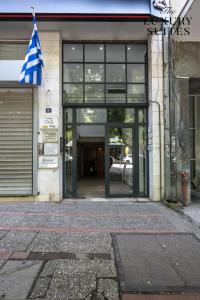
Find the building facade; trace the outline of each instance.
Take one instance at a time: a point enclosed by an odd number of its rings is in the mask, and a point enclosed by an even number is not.
[[[0,197],[1,201],[21,200],[58,202],[64,198],[103,197],[120,197],[149,198],[156,201],[169,197],[165,190],[166,182],[172,182],[166,166],[172,167],[171,162],[166,153],[167,145],[171,148],[171,141],[166,126],[169,114],[166,105],[171,96],[166,90],[168,74],[165,68],[166,57],[165,42],[162,34],[157,34],[161,27],[163,17],[152,1],[145,0],[141,1],[108,3],[85,3],[76,7],[72,4],[63,6],[62,1],[46,1],[42,4],[32,1],[37,13],[38,27],[44,62],[43,82],[41,87],[29,86],[20,86],[17,82],[33,26],[29,6],[12,1],[8,4],[0,4],[1,9],[0,18],[1,23],[0,36],[0,64],[2,72],[0,76]],[[148,29],[152,22],[156,23],[156,34],[150,33]]]

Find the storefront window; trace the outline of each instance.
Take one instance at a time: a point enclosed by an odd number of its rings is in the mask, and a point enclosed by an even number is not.
[[[137,103],[143,103],[147,101],[146,96],[146,56],[147,48],[145,44],[134,44],[90,43],[86,44],[64,44],[63,49],[63,99],[64,103]],[[75,86],[78,82],[80,86]]]

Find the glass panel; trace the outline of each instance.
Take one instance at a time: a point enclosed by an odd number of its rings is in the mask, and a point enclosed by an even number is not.
[[[88,85],[89,84],[85,85],[85,102],[90,103],[103,103],[105,98],[104,91],[104,85],[102,84],[92,84]]]
[[[73,156],[72,152],[73,142],[73,131],[71,126],[66,126],[65,131],[65,151],[64,160],[65,182],[64,186],[65,190],[65,195],[71,195],[73,190],[73,179],[72,172]]]
[[[73,103],[78,103],[83,102],[83,85],[81,84],[64,84],[63,99],[64,102]]]
[[[86,44],[85,47],[85,61],[88,62],[104,62],[104,45],[102,44]]]
[[[147,50],[147,49],[146,45],[127,45],[127,62],[145,62],[145,58]]]
[[[104,151],[105,147],[104,141],[105,135],[105,126],[99,125],[81,125],[77,127],[77,163],[78,185],[78,195],[88,197],[94,196],[97,197],[105,197],[105,186],[104,181],[105,167],[104,169],[105,153]]]
[[[125,64],[107,64],[106,67],[106,82],[126,82],[126,68]]]
[[[195,130],[193,129],[191,130],[190,131],[190,157],[191,159],[195,159]]]
[[[108,109],[108,122],[118,122],[127,123],[131,123],[135,122],[135,109],[129,108],[114,108],[112,109]]]
[[[198,95],[196,101],[197,106],[196,113],[196,128],[198,128],[199,130],[200,126],[200,117],[199,119],[200,113],[200,98]]]
[[[106,45],[106,61],[109,62],[125,62],[125,45],[118,45],[114,44],[116,45]]]
[[[65,122],[68,123],[72,123],[73,118],[73,114],[72,109],[65,109]]]
[[[86,108],[82,109],[77,109],[77,122],[80,123],[106,123],[107,121],[106,109],[99,109]]]
[[[104,65],[102,64],[85,64],[85,81],[88,82],[103,82],[104,80]]]
[[[138,112],[138,122],[141,123],[146,123],[146,110],[144,109],[139,109]]]
[[[145,102],[146,100],[145,85],[143,84],[128,84],[127,86],[128,92],[127,90],[128,95],[127,93],[128,102],[130,103],[141,102]]]
[[[110,170],[109,168],[110,182],[110,194],[113,195],[120,195],[120,194],[124,195],[133,194],[133,162],[132,153],[133,149],[132,134],[132,128],[115,128],[109,128],[109,164]]]
[[[63,60],[66,62],[82,62],[83,60],[83,45],[81,44],[64,44],[63,51]]]
[[[141,64],[128,64],[127,67],[127,82],[137,82],[144,83],[145,81],[145,65]]]
[[[83,65],[81,64],[64,64],[64,82],[82,82],[83,80]]]
[[[126,85],[124,84],[107,84],[106,87],[106,102],[109,103],[122,103],[126,102]]]
[[[146,143],[146,127],[144,126],[139,126],[139,192],[142,193],[146,194],[147,193],[146,180]]]
[[[194,97],[191,97],[190,95],[189,100],[189,126],[190,128],[194,128],[195,126],[194,110]]]

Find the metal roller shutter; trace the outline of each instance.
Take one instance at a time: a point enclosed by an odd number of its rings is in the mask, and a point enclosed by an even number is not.
[[[0,195],[32,195],[32,90],[28,89],[0,88]]]

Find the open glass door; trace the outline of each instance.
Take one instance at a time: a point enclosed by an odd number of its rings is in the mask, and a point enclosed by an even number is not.
[[[129,196],[133,195],[134,191],[133,180],[133,171],[134,161],[133,154],[134,156],[133,146],[133,127],[123,126],[125,127],[119,126],[111,126],[113,125],[107,127],[107,149],[106,158],[107,164],[106,162],[107,168],[106,172],[107,182],[107,196]]]

